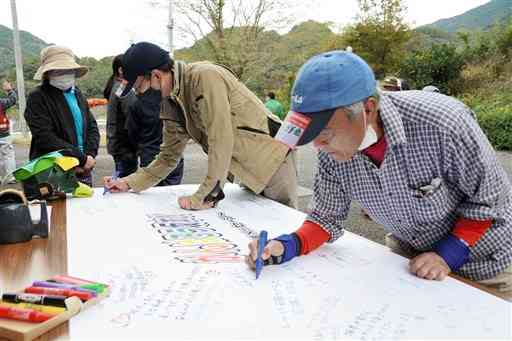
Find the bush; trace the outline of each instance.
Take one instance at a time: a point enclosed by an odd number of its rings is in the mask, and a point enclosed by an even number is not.
[[[501,150],[512,151],[512,107],[507,108],[500,108],[495,111],[482,111],[477,114],[478,121],[481,127],[496,150]]]
[[[461,99],[475,111],[479,124],[489,140],[496,150],[512,151],[512,93],[506,84],[501,83],[501,90],[496,90],[495,94],[487,93],[481,93],[478,95],[473,95],[467,94]],[[493,84],[497,86],[498,84]]]
[[[457,84],[464,64],[464,60],[461,54],[457,52],[455,45],[444,44],[439,45],[434,45],[430,48],[413,52],[404,59],[400,68],[400,77],[409,80],[412,88],[420,89],[427,85],[434,85],[440,89],[442,93],[451,94],[456,94],[458,89],[455,85]]]
[[[462,72],[458,88],[458,93],[473,93],[477,94],[483,91],[491,95],[495,93],[495,91],[502,88],[501,80],[509,78],[510,73],[512,69],[512,63],[508,62],[502,55],[496,54],[491,56],[487,59],[481,62],[467,64]]]

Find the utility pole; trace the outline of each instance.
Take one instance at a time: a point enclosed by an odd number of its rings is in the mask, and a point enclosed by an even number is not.
[[[169,0],[169,9],[168,26],[167,24],[168,31],[169,47],[169,51],[171,56],[174,56],[174,51],[173,34],[174,26],[173,7],[173,0]]]
[[[13,29],[13,39],[15,56],[16,72],[17,79],[18,101],[19,118],[20,126],[22,132],[25,137],[27,133],[26,125],[24,119],[24,115],[26,104],[25,91],[23,71],[23,67],[21,49],[21,44],[19,35],[17,13],[15,0],[11,0],[11,9]]]

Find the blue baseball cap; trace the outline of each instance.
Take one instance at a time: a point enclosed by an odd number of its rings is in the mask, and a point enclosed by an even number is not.
[[[144,75],[165,64],[173,62],[168,51],[166,51],[154,44],[147,42],[139,42],[139,43],[131,45],[123,55],[122,61],[123,73],[123,77],[128,82],[120,96],[125,96],[132,88],[138,76]]]
[[[299,69],[291,94],[291,111],[304,115],[311,119],[298,142],[297,145],[303,145],[309,143],[322,131],[329,121],[337,108],[347,106],[365,99],[375,94],[377,85],[373,71],[364,60],[352,52],[340,51],[331,51],[312,57]]]

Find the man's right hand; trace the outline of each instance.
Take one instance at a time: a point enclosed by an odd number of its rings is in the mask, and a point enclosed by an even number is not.
[[[2,87],[3,91],[8,92],[12,90],[13,89],[11,83],[9,81],[5,80],[4,81],[2,84]]]
[[[284,251],[284,245],[280,241],[274,240],[270,240],[265,247],[262,256],[263,261],[267,260],[272,256],[279,256],[283,255]],[[250,253],[245,258],[246,263],[251,269],[255,269],[255,262],[257,257],[258,243],[258,239],[255,239],[248,244]]]
[[[104,177],[104,185],[111,193],[115,193],[126,192],[130,190],[130,186],[129,185],[126,181],[122,179],[112,180],[112,177]]]

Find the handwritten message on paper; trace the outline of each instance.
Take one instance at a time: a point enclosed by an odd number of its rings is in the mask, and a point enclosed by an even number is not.
[[[129,327],[132,323],[138,319],[181,320],[192,320],[197,321],[204,320],[209,313],[207,308],[213,305],[209,302],[215,298],[210,294],[216,290],[215,288],[220,272],[214,269],[210,269],[206,270],[196,266],[186,273],[186,276],[177,280],[164,281],[158,280],[159,288],[152,287],[151,289],[144,292],[136,299],[127,311],[122,311],[111,318],[110,322],[118,327]]]
[[[442,282],[421,280],[409,273],[406,260],[373,243],[348,232],[338,241],[278,266],[265,266],[259,280],[243,262],[247,242],[256,236],[258,229],[265,228],[273,236],[292,231],[305,219],[303,214],[261,198],[247,198],[250,194],[231,186],[225,187],[226,199],[216,209],[194,212],[180,210],[174,197],[179,193],[193,193],[196,187],[189,186],[150,189],[139,195],[127,193],[103,197],[99,189],[92,199],[68,200],[68,271],[78,276],[110,284],[112,291],[109,297],[74,317],[70,323],[70,333],[73,339],[134,339],[160,338],[167,333],[178,339],[305,339],[320,340],[361,339],[365,340],[398,339],[472,338],[511,339],[511,305],[449,278]],[[464,328],[460,328],[460,320],[468,321]]]

